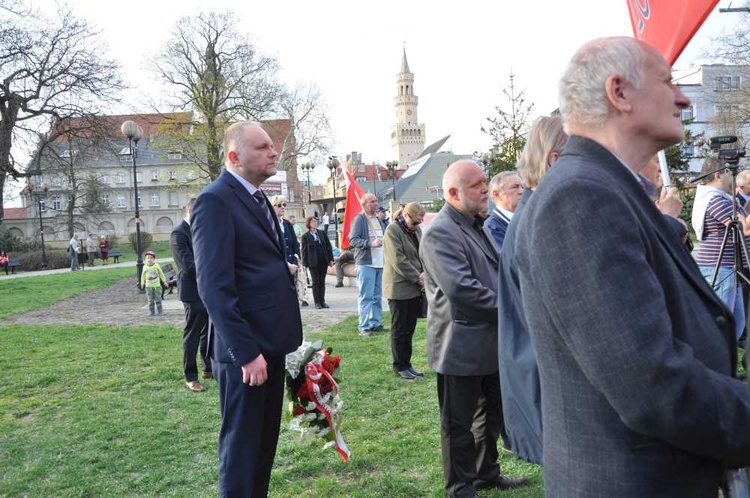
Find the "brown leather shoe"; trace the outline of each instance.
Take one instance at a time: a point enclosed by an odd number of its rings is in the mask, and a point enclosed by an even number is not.
[[[205,390],[205,388],[197,381],[187,381],[186,384],[187,388],[192,391],[197,392],[201,392]]]
[[[210,379],[214,378],[214,377],[211,371],[203,371],[202,373],[202,377],[205,379]]]
[[[487,489],[493,489],[506,490],[521,487],[529,484],[529,480],[527,476],[510,477],[499,474],[494,480],[484,481],[474,481],[474,487],[476,490]]]

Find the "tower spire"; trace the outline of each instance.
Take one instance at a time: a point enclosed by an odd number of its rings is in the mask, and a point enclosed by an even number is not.
[[[405,47],[405,45],[403,49],[403,54],[401,68],[401,73],[410,73],[409,67],[406,54]]]

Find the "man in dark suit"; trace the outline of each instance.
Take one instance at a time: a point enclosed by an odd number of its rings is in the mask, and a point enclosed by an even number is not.
[[[196,353],[200,350],[203,378],[213,378],[212,370],[207,348],[207,333],[208,315],[198,293],[196,278],[196,271],[192,241],[190,230],[190,214],[195,198],[191,198],[188,202],[185,209],[186,217],[171,233],[170,244],[172,255],[179,268],[178,283],[178,296],[183,303],[186,319],[186,324],[183,334],[183,369],[187,387],[193,391],[200,392],[205,389],[198,380]]]
[[[704,280],[693,259],[645,192],[638,174],[656,152],[685,138],[679,111],[691,103],[672,82],[670,66],[654,48],[627,36],[590,41],[575,53],[559,85],[560,107],[569,140],[554,167],[544,176],[518,222],[516,252],[525,317],[538,359],[541,386],[545,493],[549,497],[715,497],[725,467],[750,465],[750,388],[733,377],[737,363],[732,315]]]
[[[529,480],[524,477],[506,477],[499,472],[497,443],[503,422],[497,355],[497,292],[498,254],[482,228],[483,219],[478,214],[487,207],[488,193],[485,174],[478,164],[470,160],[461,160],[449,166],[443,177],[443,190],[446,203],[423,236],[419,251],[426,277],[425,288],[430,310],[427,321],[428,366],[437,372],[437,385],[441,422],[441,440],[445,485],[450,498],[475,498],[477,489],[491,488],[507,489],[525,485]]]
[[[485,221],[484,226],[485,231],[489,235],[495,246],[496,250],[500,253],[503,246],[504,238],[510,222],[521,198],[523,190],[521,180],[517,172],[513,171],[503,171],[494,176],[491,180],[489,186],[489,195],[495,207]]]
[[[287,263],[279,226],[270,204],[260,189],[261,184],[276,173],[277,153],[269,136],[258,123],[240,122],[229,126],[225,132],[224,145],[226,170],[203,191],[193,206],[191,223],[199,292],[210,317],[209,346],[214,376],[218,380],[222,421],[219,437],[219,492],[221,497],[266,497],[279,433],[284,387],[285,355],[299,347],[302,339],[301,319],[292,275]]]

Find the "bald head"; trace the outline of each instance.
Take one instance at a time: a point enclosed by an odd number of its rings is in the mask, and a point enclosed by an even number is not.
[[[750,197],[750,170],[743,170],[737,175],[736,179],[737,191],[741,193],[746,197]]]
[[[378,207],[378,201],[375,195],[369,193],[364,195],[360,199],[363,210],[367,215],[371,216],[375,215]]]
[[[460,160],[450,165],[446,170],[443,177],[443,193],[445,201],[455,208],[471,216],[475,216],[487,207],[488,195],[489,190],[486,184],[486,176],[480,166],[474,160]]]

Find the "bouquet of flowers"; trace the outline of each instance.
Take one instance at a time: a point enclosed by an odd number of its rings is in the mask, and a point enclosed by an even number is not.
[[[326,446],[335,446],[345,462],[350,454],[337,425],[342,404],[335,376],[340,363],[340,355],[332,356],[332,348],[323,349],[323,340],[312,343],[305,340],[298,349],[286,356],[286,382],[289,399],[289,413],[293,419],[289,427],[304,434],[327,438],[331,441]]]

